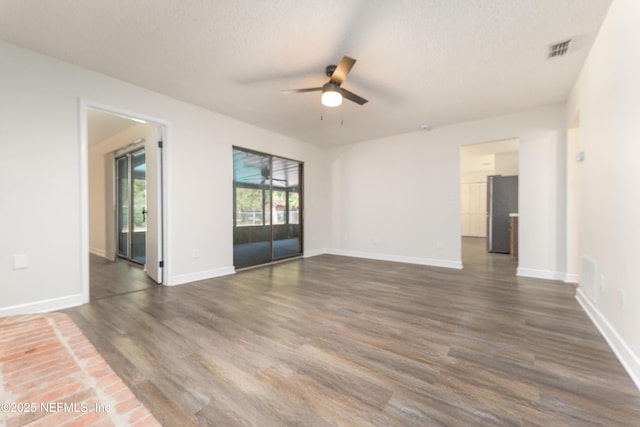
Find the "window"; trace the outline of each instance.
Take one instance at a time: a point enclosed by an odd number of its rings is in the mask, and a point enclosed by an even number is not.
[[[236,226],[247,226],[264,225],[264,191],[260,189],[241,187],[235,187],[236,213]]]

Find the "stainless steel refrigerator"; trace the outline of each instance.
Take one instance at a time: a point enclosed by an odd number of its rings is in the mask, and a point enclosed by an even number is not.
[[[496,175],[487,177],[487,248],[488,252],[499,253],[509,253],[510,246],[509,215],[518,212],[518,176],[502,176]]]

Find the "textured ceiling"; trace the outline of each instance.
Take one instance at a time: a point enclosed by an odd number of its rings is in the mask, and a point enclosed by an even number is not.
[[[329,146],[418,130],[423,123],[436,127],[565,101],[609,6],[610,0],[275,0],[0,0],[0,39],[25,47],[304,141]],[[347,101],[333,110],[321,105],[319,92],[284,95],[280,90],[320,86],[326,81],[324,66],[337,63],[344,54],[358,60],[342,86],[370,100],[363,107]],[[547,60],[549,44],[574,38],[568,56]]]

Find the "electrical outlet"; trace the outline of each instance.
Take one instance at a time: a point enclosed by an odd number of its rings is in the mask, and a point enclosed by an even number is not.
[[[603,293],[605,292],[606,288],[606,281],[605,276],[606,275],[602,274],[600,276],[600,292]]]
[[[626,305],[625,294],[625,293],[624,289],[620,289],[620,306],[622,310],[624,310]]]
[[[27,255],[23,254],[15,254],[17,255],[13,255],[13,270],[15,270],[26,269],[28,266],[28,262]]]

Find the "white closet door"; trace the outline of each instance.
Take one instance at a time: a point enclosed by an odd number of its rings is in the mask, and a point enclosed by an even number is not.
[[[462,236],[477,237],[486,237],[486,182],[478,182],[474,183],[465,183],[461,184],[461,232]]]
[[[469,184],[462,183],[460,197],[461,195],[461,236],[469,236]]]

